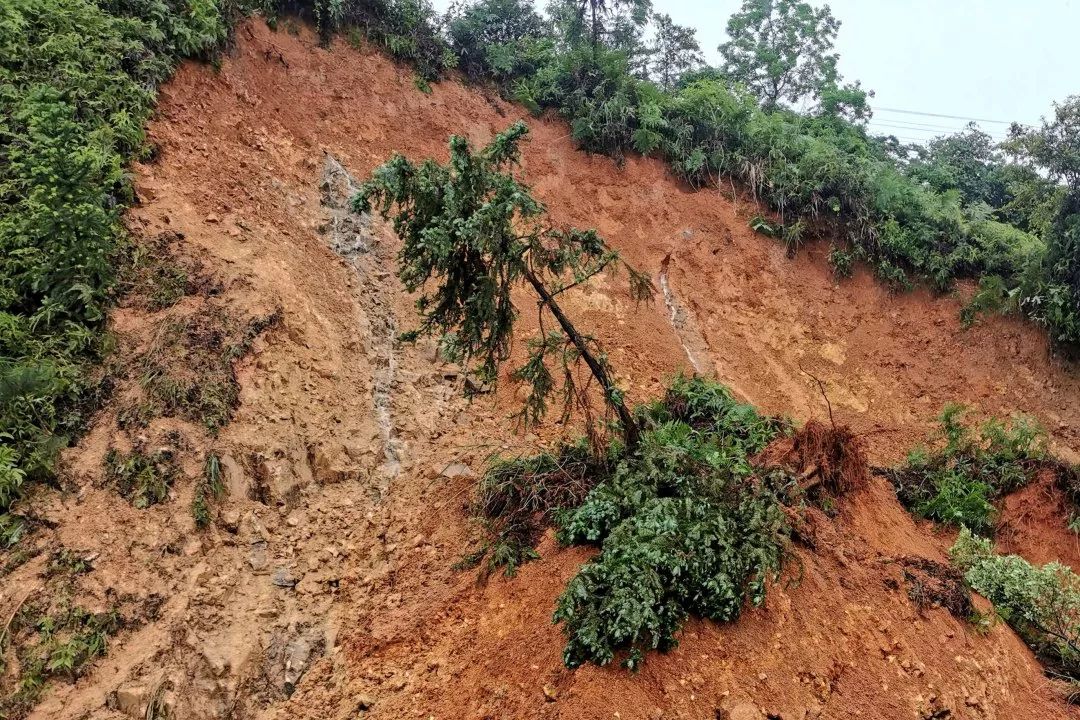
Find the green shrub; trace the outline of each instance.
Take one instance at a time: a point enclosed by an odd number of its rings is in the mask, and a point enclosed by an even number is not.
[[[552,47],[544,23],[536,11],[533,4],[527,0],[480,0],[472,4],[450,9],[448,16],[447,32],[451,46],[458,59],[458,68],[470,79],[475,81],[492,79],[504,84],[535,72],[539,60],[545,60]]]
[[[994,500],[1019,488],[1031,480],[1039,466],[1046,458],[1046,435],[1029,417],[1017,416],[1007,423],[995,418],[988,419],[976,433],[963,421],[964,407],[954,404],[946,406],[940,417],[940,429],[936,439],[940,446],[937,450],[917,449],[910,454],[905,465],[892,472],[891,477],[898,497],[907,508],[924,517],[943,523],[966,527],[979,534],[992,533],[996,514]]]
[[[703,379],[677,378],[664,401],[638,411],[648,427],[637,453],[615,460],[611,470],[577,508],[560,513],[558,537],[563,544],[587,543],[599,546],[602,551],[571,580],[559,600],[554,619],[563,624],[568,640],[563,659],[569,668],[589,661],[604,665],[625,650],[624,665],[636,669],[648,649],[666,650],[676,645],[676,634],[690,614],[724,622],[736,619],[747,601],[758,605],[764,600],[766,583],[779,573],[788,535],[785,517],[774,492],[755,477],[749,459],[776,434],[779,424],[734,401],[727,389]]]
[[[965,527],[949,552],[953,563],[962,570],[969,585],[992,602],[997,613],[1012,626],[1036,653],[1056,671],[1080,683],[1080,578],[1067,566],[1055,561],[1039,567],[1015,555],[995,555],[990,540],[977,537]]]
[[[0,15],[0,144],[0,446],[4,451],[0,481],[0,513],[17,498],[15,478],[40,479],[50,476],[56,452],[79,430],[98,393],[90,379],[90,366],[102,353],[102,326],[113,280],[111,256],[120,232],[119,210],[131,197],[130,181],[124,172],[124,161],[143,147],[143,125],[151,110],[154,87],[166,78],[175,62],[184,55],[206,57],[226,38],[222,6],[211,0],[166,3],[162,0],[10,0]]]
[[[597,545],[602,551],[571,580],[558,603],[554,620],[563,623],[568,640],[563,661],[572,668],[586,662],[605,664],[621,653],[628,668],[639,666],[647,649],[667,649],[675,645],[677,632],[689,614],[723,621],[736,619],[745,603],[762,603],[767,582],[779,573],[790,533],[778,497],[790,480],[782,471],[760,476],[749,460],[791,425],[757,413],[753,407],[736,402],[728,388],[702,378],[675,377],[663,399],[637,408],[634,416],[643,429],[639,445],[631,452],[616,438],[600,458],[586,439],[533,456],[497,460],[481,480],[474,508],[485,527],[487,540],[458,564],[458,568],[481,566],[482,578],[501,568],[512,576],[521,563],[538,558],[534,546],[544,528],[554,523],[560,543]]]

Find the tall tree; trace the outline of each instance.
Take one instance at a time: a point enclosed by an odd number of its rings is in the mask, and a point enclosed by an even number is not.
[[[699,67],[705,63],[697,38],[695,29],[674,23],[670,15],[661,14],[654,17],[655,27],[655,35],[652,51],[650,74],[661,86],[668,90],[673,90],[684,74]]]
[[[648,66],[652,51],[645,39],[645,31],[652,13],[651,0],[638,0],[634,2],[623,2],[615,4],[612,8],[603,31],[604,41],[607,46],[625,54],[630,73],[640,79],[646,79],[648,75]]]
[[[741,10],[729,19],[726,29],[730,40],[718,47],[725,61],[725,70],[732,79],[742,83],[759,98],[766,109],[775,109],[783,100],[795,104],[806,97],[817,98],[825,87],[836,84],[839,78],[836,67],[838,54],[831,52],[840,23],[832,15],[828,5],[816,9],[807,3],[794,0],[744,0]]]
[[[1008,140],[1005,145],[1010,152],[1045,169],[1053,179],[1066,182],[1072,191],[1080,192],[1080,95],[1073,95],[1061,103],[1055,103],[1054,117],[1050,120],[1044,119],[1040,128],[1030,129],[1015,123],[1011,126]]]
[[[999,171],[1004,160],[991,136],[977,127],[976,123],[970,123],[963,131],[931,140],[920,152],[920,158],[911,164],[908,171],[911,176],[940,192],[957,189],[966,204],[984,202],[994,208],[1001,208],[1008,200],[1004,178]]]
[[[1053,119],[1044,119],[1040,128],[1030,129],[1014,124],[1010,130],[1010,139],[1004,144],[1007,150],[1044,171],[1051,179],[1065,184],[1066,189],[1050,232],[1045,267],[1047,281],[1038,298],[1038,306],[1033,314],[1050,328],[1055,339],[1080,354],[1080,95],[1075,95],[1056,105]]]
[[[528,423],[542,417],[559,384],[550,367],[555,366],[561,379],[564,413],[577,404],[588,412],[588,384],[578,384],[574,367],[582,361],[617,417],[627,446],[636,447],[639,430],[598,342],[576,328],[559,303],[559,295],[622,263],[595,231],[555,227],[547,221],[545,209],[509,171],[519,160],[518,142],[528,133],[527,126],[520,120],[477,153],[460,135],[450,139],[450,160],[445,166],[429,159],[416,166],[399,154],[377,169],[353,200],[355,210],[363,212],[375,207],[385,219],[393,217],[394,228],[404,243],[398,258],[398,275],[409,292],[421,292],[417,305],[422,320],[418,329],[406,335],[407,340],[430,334],[440,337],[451,358],[476,371],[483,381],[494,383],[510,354],[513,325],[518,314],[510,292],[523,283],[537,295],[541,334],[530,343],[527,361],[511,375],[531,387],[520,416]],[[639,300],[651,298],[653,289],[648,278],[626,266],[632,295]],[[552,318],[559,329],[545,329]]]
[[[557,30],[565,39],[566,44],[574,46],[588,38],[595,50],[604,41],[614,34],[616,38],[625,40],[626,31],[636,27],[638,31],[647,23],[651,8],[651,0],[551,0],[548,6],[548,15],[552,18]]]

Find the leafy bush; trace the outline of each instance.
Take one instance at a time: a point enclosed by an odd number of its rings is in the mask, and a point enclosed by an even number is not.
[[[998,614],[1009,623],[1037,654],[1055,670],[1080,683],[1080,578],[1067,566],[1055,561],[1039,567],[1015,555],[1002,556],[994,554],[990,540],[977,537],[964,527],[950,551],[951,560],[962,570],[969,585],[990,600]]]
[[[324,44],[328,44],[334,33],[345,31],[350,34],[350,42],[355,45],[361,36],[377,44],[393,57],[414,67],[422,81],[436,80],[446,70],[456,65],[457,59],[440,31],[438,17],[427,0],[263,0],[254,3],[274,26],[279,14],[297,15],[313,22]]]
[[[947,405],[940,416],[940,430],[936,439],[945,444],[937,450],[917,449],[910,454],[905,465],[890,474],[898,497],[907,508],[924,517],[944,523],[966,527],[979,534],[992,533],[996,512],[993,500],[1026,484],[1046,457],[1046,436],[1030,418],[1017,416],[1008,423],[992,418],[984,423],[977,434],[961,420],[965,411],[961,405]]]
[[[639,410],[647,428],[637,453],[614,460],[609,474],[591,491],[580,507],[560,513],[558,538],[565,544],[597,544],[602,552],[580,570],[560,597],[554,619],[563,624],[568,640],[563,659],[569,668],[588,662],[607,664],[621,651],[628,651],[623,664],[635,669],[648,649],[668,649],[676,645],[676,633],[690,614],[721,621],[736,620],[745,602],[762,603],[767,581],[779,573],[788,532],[785,517],[773,491],[755,477],[748,457],[760,451],[777,432],[777,422],[760,416],[752,408],[735,402],[726,388],[705,380],[677,378],[664,402]]]
[[[493,79],[504,84],[535,72],[539,63],[548,59],[552,44],[544,23],[529,0],[481,0],[472,5],[451,8],[448,14],[447,32],[452,50],[458,58],[457,67],[471,80]]]
[[[538,557],[533,548],[543,528],[554,523],[560,543],[597,545],[602,551],[570,581],[558,604],[554,620],[563,623],[568,639],[563,661],[571,668],[586,662],[606,663],[622,652],[626,667],[639,667],[646,650],[673,648],[676,634],[689,614],[724,621],[736,619],[745,603],[761,604],[767,583],[779,573],[790,533],[779,500],[791,480],[784,471],[761,473],[749,460],[789,427],[789,423],[760,415],[752,407],[736,402],[727,387],[704,379],[677,376],[663,399],[637,408],[634,416],[644,429],[639,443],[632,451],[615,439],[600,457],[586,439],[536,456],[497,460],[481,480],[474,508],[487,530],[487,540],[458,564],[458,568],[482,564],[482,578],[501,567],[511,576],[520,564]]]

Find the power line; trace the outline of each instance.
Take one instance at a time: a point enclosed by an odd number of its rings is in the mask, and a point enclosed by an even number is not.
[[[981,122],[1010,125],[1015,121],[1009,121],[951,115],[945,114],[916,111],[883,107],[873,107],[874,111],[879,111],[931,117],[970,121],[973,122]],[[1016,123],[1024,126],[1031,127],[1031,125],[1023,123]]]
[[[967,129],[967,125],[961,126],[949,126],[925,123],[918,123],[887,117],[881,118],[890,123],[894,123],[900,126],[904,126],[919,130],[940,130],[952,132],[962,131]]]
[[[869,125],[879,128],[886,128],[904,131],[910,133],[927,133],[927,139],[948,135],[958,134],[963,131],[963,128],[935,129],[915,127],[903,125],[896,125],[884,122],[871,120]],[[1004,135],[996,136],[990,133],[986,133],[992,141],[999,142],[1003,140],[1008,136]]]

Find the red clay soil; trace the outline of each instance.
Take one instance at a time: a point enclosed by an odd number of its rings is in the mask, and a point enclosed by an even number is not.
[[[995,533],[998,552],[1019,554],[1038,565],[1057,560],[1080,572],[1080,536],[1068,528],[1066,522],[1075,512],[1060,489],[1055,486],[1053,471],[1048,469],[1040,471],[1032,483],[1005,498],[1001,505],[1001,512]]]
[[[879,477],[840,501],[838,518],[813,515],[813,549],[800,547],[765,604],[731,625],[691,621],[671,654],[651,654],[637,675],[614,667],[563,668],[561,629],[550,622],[556,596],[589,553],[559,549],[549,535],[517,578],[476,586],[473,574],[451,571],[474,531],[461,509],[489,452],[538,442],[510,431],[511,390],[465,405],[454,370],[432,362],[431,345],[395,349],[389,411],[401,469],[388,467],[380,440],[379,379],[387,367],[374,340],[389,317],[403,330],[413,319],[410,303],[386,267],[349,264],[331,251],[319,187],[327,152],[359,179],[394,152],[445,159],[447,136],[460,132],[480,144],[524,114],[520,109],[451,80],[419,93],[409,71],[370,51],[318,48],[310,32],[274,34],[257,20],[244,25],[220,70],[188,63],[164,90],[149,136],[161,149],[154,163],[135,168],[140,205],[129,216],[136,233],[183,232],[185,252],[214,269],[230,302],[251,316],[280,306],[284,319],[240,366],[241,409],[217,440],[186,426],[195,453],[213,444],[234,460],[227,509],[240,517],[237,528],[196,534],[187,515],[192,482],[179,483],[175,501],[139,512],[95,481],[101,457],[117,430],[115,412],[106,413],[67,461],[79,493],[57,500],[62,543],[101,553],[90,576],[123,590],[154,589],[168,597],[162,620],[118,639],[90,676],[51,690],[36,717],[125,717],[104,701],[113,690],[168,686],[178,717],[372,718],[854,718],[1074,718],[1023,643],[1002,623],[984,635],[942,609],[918,609],[908,598],[897,558],[913,555],[944,562],[945,542],[911,520]],[[1080,444],[1080,378],[1051,357],[1041,331],[1015,319],[993,318],[964,331],[957,298],[891,293],[861,269],[851,281],[834,282],[818,245],[789,260],[781,246],[748,230],[751,200],[681,187],[655,159],[629,158],[623,166],[575,150],[564,122],[531,118],[523,172],[556,220],[597,229],[635,266],[652,274],[668,295],[650,306],[636,307],[618,279],[603,278],[568,297],[568,312],[599,337],[634,401],[655,397],[671,374],[697,366],[764,410],[803,420],[827,415],[814,375],[825,384],[837,421],[862,434],[872,463],[892,462],[924,438],[944,403],[960,400],[985,413],[1031,412],[1050,430],[1056,451],[1074,460]],[[1009,500],[1010,542],[1033,559],[1076,559],[1076,542],[1040,484]],[[275,586],[249,557],[257,542],[300,579],[294,591]],[[139,335],[157,316],[124,309],[113,320],[118,332]],[[288,700],[281,686],[280,669],[290,662],[306,671]],[[272,501],[243,496],[254,475],[270,479]],[[522,297],[521,340],[535,328],[532,306]],[[397,242],[377,221],[370,232],[387,248]],[[310,661],[293,656],[299,634],[311,645]],[[538,434],[551,439],[564,429],[551,423]],[[32,567],[13,578],[34,583]]]

